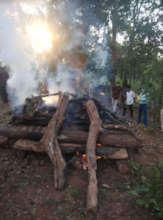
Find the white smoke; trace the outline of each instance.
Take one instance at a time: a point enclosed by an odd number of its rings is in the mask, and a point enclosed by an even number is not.
[[[48,57],[37,57],[31,46],[31,43],[25,32],[25,26],[34,19],[47,20],[47,12],[49,9],[48,1],[40,0],[31,1],[19,0],[21,1],[12,0],[0,5],[0,60],[1,60],[10,67],[10,77],[8,81],[8,87],[9,97],[13,108],[19,105],[23,105],[26,98],[37,94],[38,86],[42,80],[46,80],[49,92],[55,92],[60,91],[76,93],[78,89],[78,83],[83,76],[86,82],[88,77],[92,81],[98,81],[97,84],[105,84],[107,80],[107,77],[102,75],[95,77],[94,73],[89,71],[86,69],[84,74],[77,68],[65,64],[63,59],[58,60],[56,71],[52,74],[48,73]],[[94,56],[91,58],[99,69],[105,68],[109,59],[108,55],[107,34],[106,27],[103,26],[97,27],[93,25],[85,25],[90,28],[86,36],[83,30],[84,24],[82,22],[82,12],[73,5],[69,4],[69,8],[63,2],[56,6],[52,9],[58,10],[57,13],[58,17],[54,17],[54,27],[56,24],[56,29],[61,25],[59,24],[65,22],[72,36],[68,40],[68,44],[66,40],[53,52],[53,56],[57,56],[63,49],[66,51],[71,51],[79,45],[83,46],[83,50],[87,55],[93,52]],[[66,31],[62,31],[60,39],[64,39]]]
[[[22,105],[27,97],[31,97],[32,95],[37,93],[37,89],[39,82],[46,76],[42,72],[43,70],[38,73],[38,69],[40,69],[39,63],[37,58],[32,49],[29,41],[27,37],[24,32],[24,28],[25,16],[20,21],[20,15],[23,15],[18,13],[20,9],[18,6],[15,9],[15,4],[6,4],[0,5],[0,22],[1,20],[0,27],[0,59],[7,65],[9,65],[10,71],[10,77],[8,81],[8,88],[9,98],[13,108],[19,105]],[[39,78],[38,76],[39,73]]]
[[[59,91],[73,93],[75,94],[77,89],[78,84],[75,82],[79,81],[78,82],[80,81],[81,74],[79,70],[75,69],[71,67],[64,64],[58,64],[57,68],[56,75],[52,77],[49,77],[47,81],[48,90],[52,93],[58,92]]]

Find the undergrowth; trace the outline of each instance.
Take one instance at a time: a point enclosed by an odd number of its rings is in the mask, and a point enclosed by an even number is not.
[[[132,188],[129,192],[136,197],[136,203],[141,206],[148,209],[154,215],[159,219],[163,219],[163,162],[159,162],[154,165],[150,170],[150,171],[146,172],[143,166],[132,163],[132,176],[131,180]]]

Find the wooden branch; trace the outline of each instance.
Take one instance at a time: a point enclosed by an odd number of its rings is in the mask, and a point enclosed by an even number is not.
[[[87,197],[87,210],[95,210],[97,209],[98,199],[97,197],[98,193],[97,182],[96,171],[97,167],[96,156],[96,141],[98,137],[98,134],[100,130],[101,125],[101,121],[95,105],[93,101],[91,100],[89,100],[86,105],[87,109],[87,110],[91,124],[90,125],[89,132],[86,149],[87,158],[88,166],[88,171],[89,179]]]
[[[57,138],[58,133],[62,125],[63,119],[64,121],[64,116],[67,108],[68,102],[68,96],[64,94],[59,95],[59,99],[57,109],[55,113],[49,123],[40,142],[40,144],[44,151],[47,153],[51,160],[53,164],[54,168],[54,184],[56,189],[62,189],[64,185],[65,180],[64,179],[64,171],[66,164],[61,152]]]

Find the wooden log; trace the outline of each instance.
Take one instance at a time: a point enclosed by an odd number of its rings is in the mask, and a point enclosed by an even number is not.
[[[140,142],[136,141],[138,140],[136,139],[131,135],[127,134],[128,133],[121,134],[117,132],[117,135],[115,132],[114,134],[110,133],[108,131],[106,132],[101,133],[100,137],[99,135],[99,139],[98,142],[105,146],[111,145],[110,146],[126,148],[133,148],[133,149],[137,148],[141,146]]]
[[[91,100],[89,100],[86,105],[87,109],[87,110],[91,124],[90,125],[89,132],[86,149],[87,158],[88,166],[88,175],[89,179],[87,197],[87,210],[95,210],[97,209],[98,201],[98,192],[97,181],[96,172],[97,168],[96,155],[96,143],[100,129],[101,125],[101,121],[95,105],[93,101]]]
[[[27,117],[23,116],[13,116],[12,120],[12,124],[15,125],[20,125],[35,126],[47,126],[55,111],[51,114],[48,114],[40,116],[29,116],[31,117],[27,116],[29,117],[25,116]]]
[[[29,140],[23,139],[19,139],[18,142],[17,140],[13,146],[13,148],[26,151],[42,152],[46,152],[45,151],[42,146],[41,146],[39,142],[37,142]]]
[[[126,148],[138,148],[142,146],[142,145],[141,141],[137,140],[134,136],[128,133],[128,131],[111,130],[109,131],[105,129],[103,129],[100,133],[98,138],[98,142],[105,146],[110,146]],[[7,137],[10,139],[28,139],[36,141],[40,140],[42,136],[45,129],[41,127],[36,127],[32,126],[28,127],[25,126],[21,127],[22,126],[15,127],[11,126],[7,126],[3,125],[5,126],[0,126],[0,135],[3,136]],[[86,143],[88,136],[88,132],[80,130],[74,130],[72,127],[72,130],[63,129],[58,137],[59,144],[64,143],[83,144],[87,144]]]
[[[106,147],[102,146],[100,147],[96,147],[96,154],[97,156],[101,156],[110,159],[124,159],[128,157],[126,156],[124,156],[124,150],[123,148]],[[33,141],[21,139],[14,144],[13,148],[26,151],[43,152],[44,152],[43,148],[41,148],[39,143]],[[86,149],[85,145],[75,144],[69,144],[65,143],[67,144],[60,144],[60,147],[63,154],[72,154],[78,152],[85,154],[86,153]],[[125,155],[127,155],[127,151],[125,151],[126,152]]]
[[[104,146],[112,146],[116,147],[129,148],[134,149],[142,146],[141,141],[138,140],[126,131],[124,133],[122,130],[122,132],[118,130],[119,131],[112,131],[104,130],[98,135],[98,139],[97,141]],[[88,133],[84,131],[78,131],[74,130],[64,131],[64,129],[60,135],[59,135],[58,139],[60,143],[70,143],[85,144],[88,137]]]
[[[59,142],[62,143],[71,143],[82,144],[86,144],[86,143],[88,136],[88,132],[77,130],[63,130],[59,136],[58,137]]]
[[[108,129],[106,128],[112,129],[116,129],[127,130],[128,128],[128,126],[127,125],[115,124],[116,125],[110,124],[103,124],[103,128],[104,128]]]
[[[0,128],[0,135],[3,136],[8,137],[10,139],[25,139],[36,140],[40,140],[42,138],[44,129],[41,127],[29,126],[31,127],[23,126],[15,126],[7,125],[9,126],[3,125],[1,125]]]
[[[64,179],[64,171],[66,164],[61,152],[57,138],[58,134],[63,122],[65,113],[67,108],[68,102],[68,96],[64,94],[61,94],[59,98],[59,100],[56,112],[55,113],[49,123],[40,142],[41,146],[44,150],[49,156],[53,164],[54,168],[54,184],[56,189],[62,189],[64,185],[65,180]]]
[[[106,124],[102,127],[109,129],[112,129],[116,131],[120,130],[121,131],[127,131],[125,132],[129,134],[136,139],[140,146],[142,146],[142,140],[141,140],[138,138],[133,130],[133,129],[128,126],[122,125],[116,125]]]
[[[115,154],[108,155],[108,157],[106,158],[113,159],[127,159],[128,157],[128,153],[126,149],[124,148],[119,149],[117,152],[113,153]]]

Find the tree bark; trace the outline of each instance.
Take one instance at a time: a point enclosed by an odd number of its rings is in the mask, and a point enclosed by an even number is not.
[[[115,83],[115,66],[117,58],[117,31],[118,21],[117,23],[118,19],[117,20],[118,16],[118,8],[119,2],[118,0],[114,0],[113,4],[113,8],[111,12],[112,29],[112,35],[111,50],[112,54],[111,59],[112,71],[114,74],[112,80],[112,85],[116,84]]]
[[[40,142],[40,144],[46,153],[47,153],[51,160],[53,164],[54,168],[54,184],[56,189],[62,189],[64,186],[64,181],[65,183],[64,176],[64,171],[66,164],[61,152],[57,138],[58,134],[63,122],[65,113],[67,108],[68,102],[68,96],[64,95],[66,94],[61,94],[59,97],[59,99],[57,109],[55,113],[49,123]]]
[[[86,105],[87,109],[87,110],[91,124],[90,125],[89,132],[86,149],[87,158],[88,166],[88,173],[89,179],[87,197],[87,210],[95,210],[97,209],[98,201],[98,191],[97,182],[96,171],[97,167],[96,156],[96,143],[100,129],[101,125],[101,121],[95,105],[93,101],[91,100],[89,100]]]

